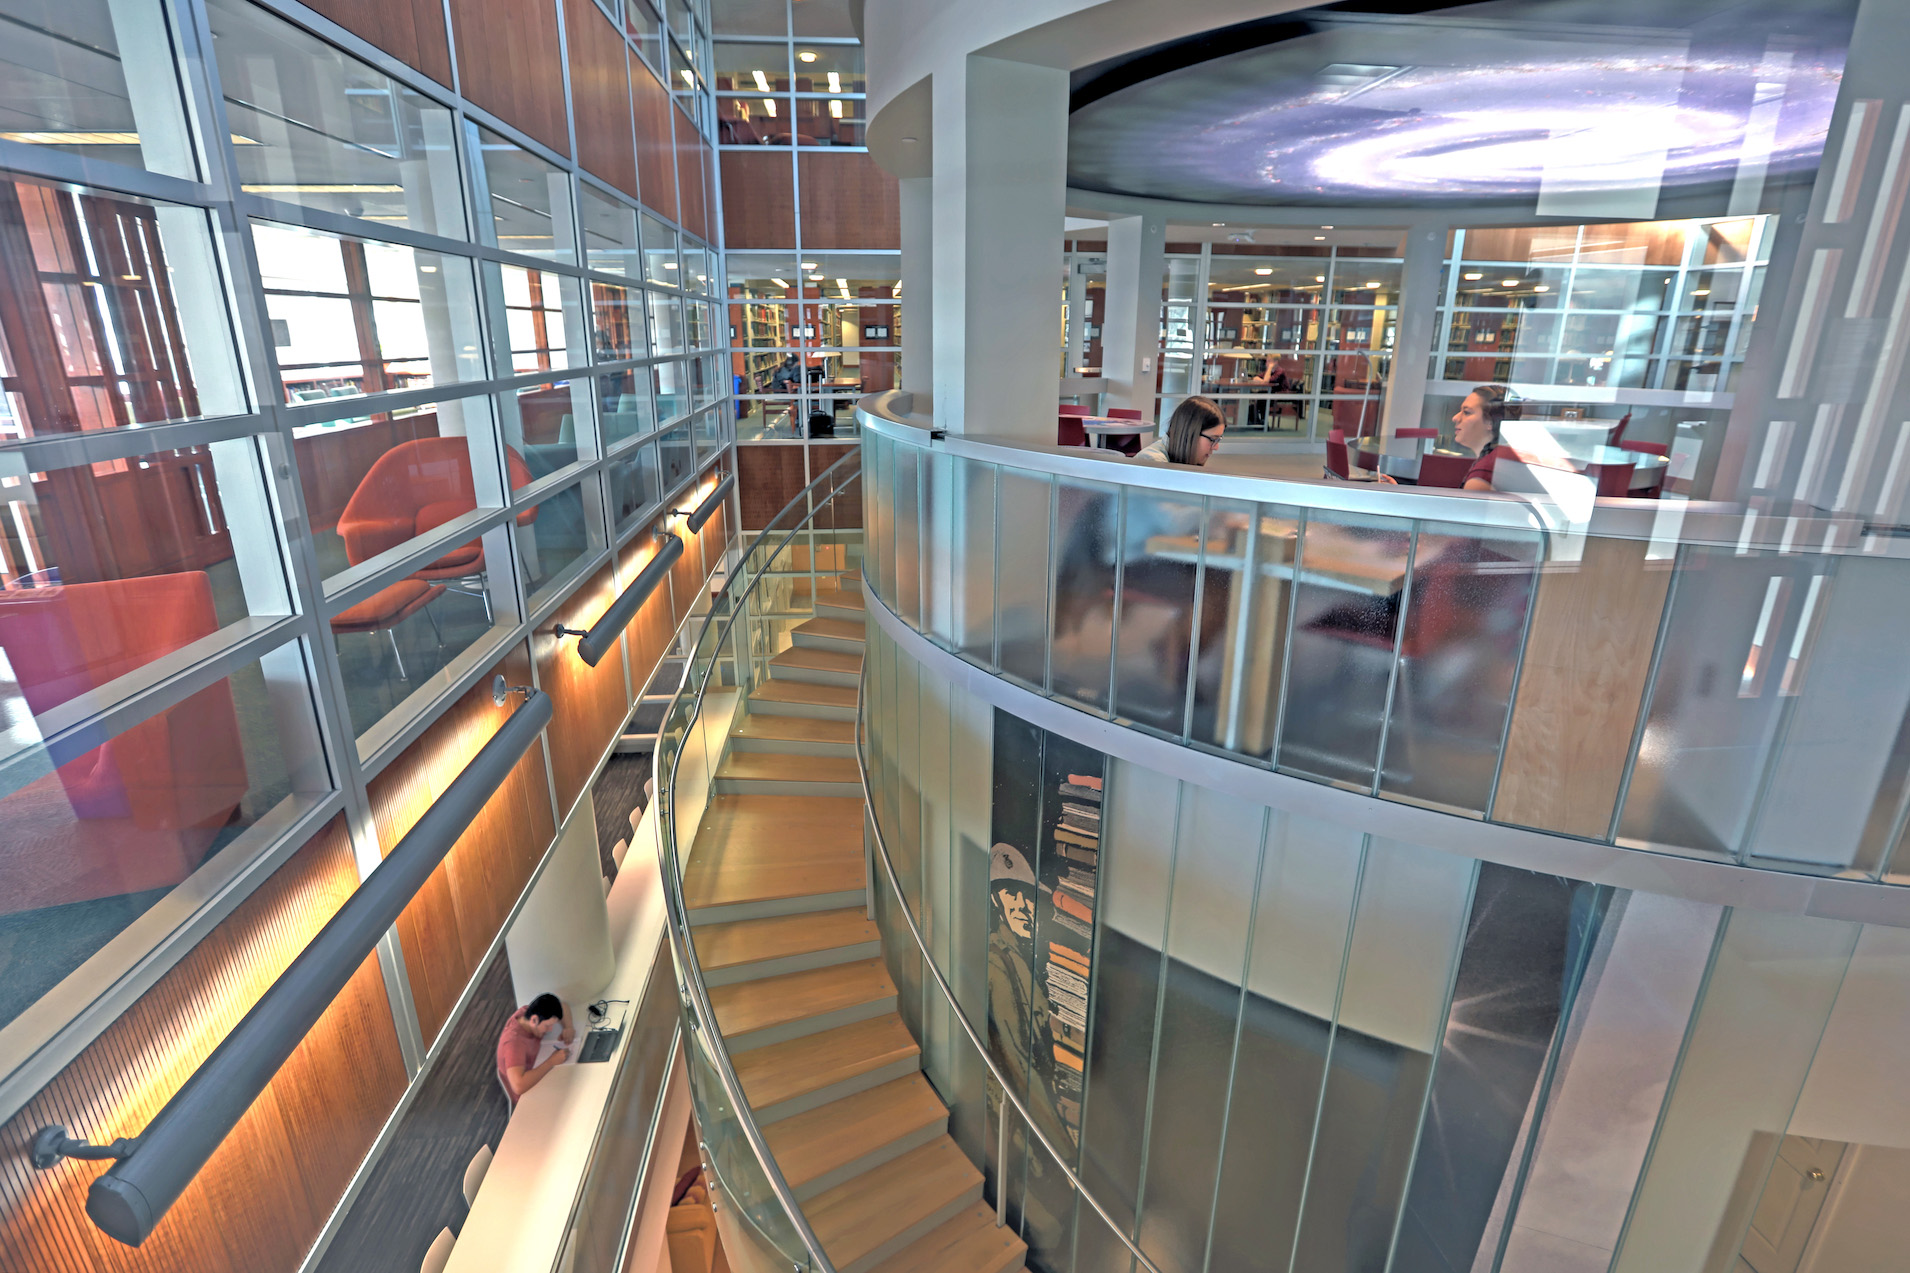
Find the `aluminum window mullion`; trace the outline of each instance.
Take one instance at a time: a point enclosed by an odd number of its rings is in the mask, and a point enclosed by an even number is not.
[[[106,192],[154,199],[181,205],[211,208],[221,202],[221,193],[215,185],[76,155],[47,146],[0,139],[0,169],[56,183],[71,183]]]

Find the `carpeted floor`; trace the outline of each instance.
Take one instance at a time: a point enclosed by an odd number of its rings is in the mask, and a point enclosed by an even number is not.
[[[644,788],[652,773],[652,752],[614,755],[606,764],[593,790],[593,795],[603,873],[614,878],[616,873],[612,851],[619,840],[628,840],[632,833],[629,817],[631,810],[647,808],[648,799]]]

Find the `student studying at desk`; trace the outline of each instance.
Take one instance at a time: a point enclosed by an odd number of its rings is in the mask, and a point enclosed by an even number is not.
[[[496,1058],[497,1074],[513,1106],[555,1066],[564,1061],[576,1035],[567,1006],[555,994],[543,993],[516,1011],[505,1024],[498,1043]],[[541,1043],[554,1030],[560,1030],[558,1044],[543,1063],[537,1064],[536,1059]]]

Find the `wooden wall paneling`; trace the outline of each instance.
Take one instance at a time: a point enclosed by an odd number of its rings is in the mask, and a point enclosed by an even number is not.
[[[805,486],[803,446],[775,445],[771,446],[740,446],[735,449],[742,530],[747,531],[762,530],[775,516]],[[726,152],[724,158],[726,162],[733,152]]]
[[[427,1044],[433,1041],[556,833],[541,748],[532,747],[485,806],[397,922],[420,1023]],[[489,681],[493,671],[501,671],[512,685],[530,684],[530,655],[520,646],[488,671],[419,738],[370,783],[369,795],[381,850],[388,853],[519,703],[515,696],[501,708],[492,703]]]
[[[545,631],[532,635],[532,647],[538,668],[539,684],[553,699],[553,720],[547,731],[560,813],[567,813],[582,793],[596,763],[616,737],[629,705],[625,684],[622,640],[614,655],[605,657],[592,669],[577,653],[578,637],[559,638]],[[608,564],[578,590],[552,615],[552,624],[587,630],[613,604],[622,589],[615,569]]]
[[[862,525],[862,496],[859,475],[852,479],[848,489],[839,494],[826,510],[817,516],[817,525],[840,529],[859,529]],[[812,482],[845,455],[856,448],[854,444],[817,444],[810,447],[809,463],[810,479]]]
[[[675,628],[673,604],[669,589],[666,585],[655,590],[642,606],[626,632],[626,647],[629,654],[632,684],[640,694],[669,646]],[[647,534],[641,534],[631,540],[619,553],[619,577],[627,586],[656,554],[656,540]]]
[[[310,8],[447,87],[452,81],[444,8],[440,0],[308,0]]]
[[[701,239],[709,240],[705,200],[705,185],[701,167],[701,142],[694,124],[681,109],[673,109],[671,113],[674,130],[675,154],[678,182],[680,223],[687,230]]]
[[[570,154],[555,0],[449,0],[463,95],[561,154]]]
[[[627,57],[635,131],[641,200],[651,209],[674,221],[678,214],[674,155],[675,145],[672,118],[674,110],[668,90],[634,53],[630,52]]]
[[[626,52],[620,33],[592,0],[565,0],[566,42],[570,65],[570,87],[577,139],[578,161],[586,170],[635,198],[639,197]]]
[[[296,1268],[406,1087],[407,1078],[375,955],[365,962],[143,1246],[125,1247],[100,1233],[83,1214],[86,1190],[105,1164],[66,1162],[47,1172],[35,1172],[18,1149],[42,1124],[59,1123],[95,1141],[139,1133],[350,895],[359,880],[342,817],[308,841],[14,1116],[0,1134],[12,1151],[0,1158],[0,1269],[10,1273],[236,1273]]]
[[[726,249],[795,249],[795,210],[792,168],[787,150],[766,148],[761,151],[722,150],[721,154],[723,201],[722,210]]]
[[[1672,562],[1646,562],[1646,541],[1587,539],[1582,562],[1549,564],[1541,573],[1492,816],[1494,820],[1601,840],[1606,837],[1639,712],[1672,572]]]
[[[866,152],[831,153],[804,149],[799,155],[804,250],[900,248],[899,189],[896,178],[881,169]]]

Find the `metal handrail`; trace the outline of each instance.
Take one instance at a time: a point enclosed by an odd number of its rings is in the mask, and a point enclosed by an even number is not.
[[[745,1137],[775,1197],[821,1273],[837,1273],[810,1226],[754,1120],[715,1019],[693,944],[688,938],[689,923],[677,858],[674,792],[683,749],[679,746],[671,761],[667,781],[657,783],[659,826],[658,847],[671,942],[692,1001],[688,1025],[693,1032],[704,1030],[719,1079]],[[685,677],[664,711],[666,726],[689,684],[695,653],[713,623],[722,622],[717,648],[729,637],[743,602],[754,590],[767,571],[761,569],[733,595],[727,586],[722,594],[732,601],[728,615],[719,616],[713,609],[700,626],[685,665]],[[860,465],[860,449],[851,450],[797,495],[771,520],[771,526],[846,465]],[[847,489],[847,482],[841,482],[778,542],[767,557],[772,562],[806,524]],[[699,720],[708,683],[717,661],[713,653],[709,667],[694,692],[688,721]],[[737,1212],[754,1226],[746,1208],[737,1207]],[[762,543],[744,549],[743,561]]]
[[[1147,1273],[1162,1273],[1112,1217],[1105,1206],[1090,1192],[1053,1143],[1037,1125],[1025,1104],[1018,1098],[972,1022],[967,1017],[933,957],[903,893],[875,812],[863,746],[863,690],[866,678],[866,667],[858,683],[855,725],[855,751],[864,800],[866,818],[873,831],[873,841],[889,884],[901,904],[898,908],[918,948],[923,963],[949,1006],[949,1010],[996,1082],[1006,1102],[1012,1105],[1031,1133],[1050,1156],[1080,1197],[1084,1198]],[[997,1154],[998,1207],[1005,1192],[1006,1168],[1005,1155]],[[1001,1121],[1005,1136],[1006,1120]]]

